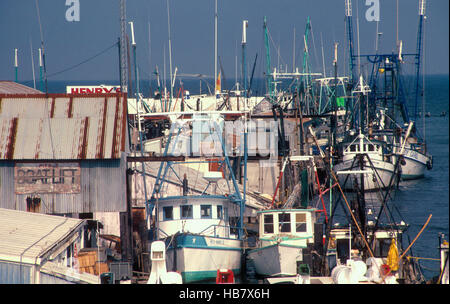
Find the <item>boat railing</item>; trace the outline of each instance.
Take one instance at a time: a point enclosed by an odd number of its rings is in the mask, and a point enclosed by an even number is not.
[[[158,228],[158,236],[160,232],[161,233],[164,234],[164,237],[169,237],[170,235],[163,230],[164,229]]]
[[[213,233],[211,234],[215,237],[227,237],[227,239],[230,235],[230,226],[224,225],[220,225],[214,224],[209,226],[200,232],[199,234],[204,234]],[[225,232],[225,235],[219,235],[219,233],[220,231]],[[218,228],[224,228],[222,229],[218,230],[220,229]]]

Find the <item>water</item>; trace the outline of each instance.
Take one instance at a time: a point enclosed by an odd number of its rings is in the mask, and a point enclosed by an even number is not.
[[[438,233],[445,233],[447,241],[449,230],[449,116],[449,76],[428,76],[426,83],[426,112],[431,112],[431,117],[425,119],[426,129],[425,134],[429,151],[433,156],[433,169],[425,172],[425,178],[418,180],[401,182],[399,191],[395,193],[394,202],[403,216],[406,222],[411,225],[408,231],[412,239],[415,237],[425,223],[429,215],[433,214],[430,222],[412,248],[414,256],[438,259]],[[439,262],[426,260],[422,260],[421,264],[424,269],[424,274],[427,279],[439,274]],[[443,110],[448,114],[444,117],[439,116]]]
[[[415,238],[431,213],[431,221],[416,242],[408,255],[430,259],[439,259],[438,244],[438,233],[445,233],[447,241],[449,230],[449,114],[449,75],[434,75],[426,78],[426,107],[425,112],[430,112],[432,116],[425,119],[426,125],[425,134],[429,152],[433,155],[434,165],[432,170],[426,172],[425,179],[401,182],[399,189],[393,193],[393,203],[400,213],[404,221],[411,225],[407,232],[411,241]],[[48,86],[49,93],[64,93],[66,85],[97,85],[102,84],[117,85],[118,81],[49,81]],[[420,260],[425,278],[430,279],[439,274],[439,262],[432,260]],[[190,90],[191,94],[197,94],[200,90],[200,79],[189,79],[183,81],[185,89]],[[144,96],[148,96],[156,87],[156,83],[152,81],[151,90],[148,81],[142,81],[140,86]],[[259,80],[254,87],[254,91],[263,92],[263,81]],[[202,92],[207,94],[206,80],[202,80]],[[440,117],[440,113],[444,111],[448,112],[445,117]],[[33,86],[33,82],[23,82],[29,86]],[[213,81],[209,80],[209,84],[212,88]],[[174,93],[179,89],[175,88]]]

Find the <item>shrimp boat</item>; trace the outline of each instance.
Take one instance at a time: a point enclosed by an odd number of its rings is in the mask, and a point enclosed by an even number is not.
[[[413,136],[409,136],[413,124],[411,121],[405,136],[401,138],[401,142],[396,144],[395,139],[395,135],[394,137],[393,152],[396,157],[402,157],[403,161],[401,168],[401,180],[407,180],[416,179],[424,177],[426,169],[431,170],[433,162],[432,156],[427,153],[425,144],[418,141],[417,137]]]
[[[352,142],[343,143],[343,156],[341,162],[337,163],[333,168],[339,178],[339,182],[345,190],[353,190],[355,182],[367,191],[389,188],[393,180],[394,182],[398,175],[392,158],[385,153],[386,149],[386,143],[381,141],[371,140],[365,135],[360,132]]]
[[[153,218],[149,220],[156,239],[166,243],[166,260],[167,270],[180,273],[184,283],[189,283],[216,279],[218,269],[227,269],[233,271],[234,275],[238,275],[241,271],[243,224],[244,201],[240,192],[223,143],[221,134],[223,117],[217,114],[213,117],[205,112],[196,114],[190,119],[177,119],[172,122],[172,128],[166,144],[163,157],[175,155],[181,153],[179,142],[184,146],[183,140],[192,140],[198,128],[204,131],[207,127],[210,132],[217,132],[223,153],[222,157],[214,158],[220,171],[204,171],[203,178],[209,183],[200,195],[193,195],[187,186],[186,174],[183,180],[183,195],[172,195],[162,190],[164,185],[168,183],[168,172],[176,172],[177,166],[203,163],[208,165],[212,162],[204,157],[186,157],[184,161],[163,161],[160,166],[148,207],[148,212]],[[228,174],[232,182],[229,193],[220,194],[210,193],[206,191],[212,184],[217,184],[211,187],[215,189],[219,181],[223,181]],[[181,133],[183,127],[190,131],[192,138]],[[165,193],[165,198],[159,195]]]
[[[267,277],[293,276],[297,275],[302,268],[312,269],[312,264],[311,255],[318,241],[321,247],[323,238],[322,225],[316,226],[316,208],[308,209],[278,209],[258,211],[259,227],[259,236],[257,248],[249,251],[248,256],[254,263],[257,275]]]
[[[321,255],[323,251],[323,223],[319,222],[321,218],[318,212],[324,212],[314,207],[308,206],[308,202],[302,201],[302,187],[308,186],[307,182],[301,181],[297,185],[292,191],[286,202],[279,208],[274,208],[267,210],[262,210],[257,212],[259,227],[259,234],[256,248],[248,251],[248,258],[253,261],[257,275],[268,279],[285,278],[301,275],[305,275],[305,281],[312,274],[316,274],[320,271],[317,257]],[[312,161],[312,165],[315,171],[316,167],[313,156],[290,156],[284,161]],[[298,198],[301,202],[299,206]]]
[[[228,211],[232,209],[233,202],[225,197],[209,197],[195,196],[193,197],[167,198],[159,200],[158,215],[159,219],[158,237],[166,241],[167,251],[166,262],[168,269],[180,272],[185,283],[208,280],[216,278],[218,269],[230,269],[235,274],[240,274],[242,250],[242,243],[237,234],[231,233]]]

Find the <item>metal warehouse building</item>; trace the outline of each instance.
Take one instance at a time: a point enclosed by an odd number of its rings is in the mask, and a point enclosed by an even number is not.
[[[77,283],[98,283],[98,277],[91,274],[80,273],[73,269],[74,263],[73,252],[80,248],[83,241],[84,220],[19,211],[4,209],[0,208],[0,284],[40,284]]]
[[[125,150],[127,137],[126,126],[126,95],[120,94],[85,95],[53,94],[2,94],[0,89],[0,208],[28,211],[49,214],[87,213],[100,212],[126,212],[126,157]]]

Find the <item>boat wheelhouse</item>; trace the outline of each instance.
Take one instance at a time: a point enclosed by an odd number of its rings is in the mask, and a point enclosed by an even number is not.
[[[249,251],[248,256],[254,263],[257,275],[266,277],[275,276],[291,276],[298,274],[298,269],[306,264],[309,269],[313,268],[311,252],[319,242],[322,246],[323,237],[322,224],[316,224],[316,208],[309,209],[277,209],[258,211],[259,227],[259,235],[257,248]]]
[[[360,188],[364,185],[364,190],[368,191],[388,188],[396,178],[395,166],[392,162],[392,158],[386,152],[386,143],[374,140],[369,140],[364,134],[360,133],[351,143],[343,143],[343,154],[342,161],[337,163],[333,168],[339,177],[339,181],[342,187],[346,190],[353,190],[356,182]]]

